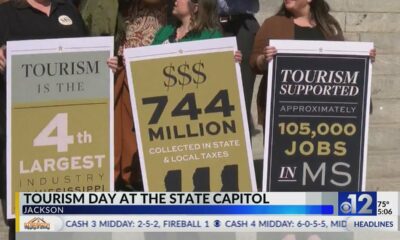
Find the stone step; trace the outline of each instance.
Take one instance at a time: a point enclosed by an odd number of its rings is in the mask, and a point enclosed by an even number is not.
[[[377,58],[378,58],[382,55],[393,54],[391,55],[400,53],[400,44],[398,44],[398,42],[400,38],[400,32],[388,32],[382,33],[370,32],[366,33],[362,32],[364,33],[359,33],[360,39],[360,41],[370,42],[374,42],[374,45],[377,50]]]
[[[388,124],[392,125],[396,125],[396,124],[400,125],[400,99],[374,99],[373,102],[373,113],[370,117],[370,126]]]
[[[364,12],[362,13],[358,13],[346,12],[346,23],[345,28],[344,26],[345,31],[354,32],[400,32],[400,25],[398,24],[400,21],[400,13],[368,13]]]
[[[381,153],[387,151],[394,152],[398,150],[399,149],[400,137],[400,125],[394,126],[387,126],[383,125],[375,126],[371,125],[369,129],[369,141],[368,148],[369,152],[373,154],[374,151]]]
[[[384,99],[396,99],[396,100],[400,98],[399,94],[400,84],[399,77],[395,75],[373,75],[372,78],[372,90],[371,94],[374,101]]]
[[[367,178],[366,189],[368,191],[393,191],[397,192],[400,191],[400,177],[394,177],[390,178]]]
[[[388,55],[384,54],[381,54],[377,56],[376,61],[373,65],[373,67],[372,72],[374,76],[379,75],[400,75],[400,56],[397,54],[392,54]]]
[[[400,158],[400,152],[396,154],[370,154],[368,155],[367,164],[367,178],[370,179],[377,179],[394,178],[398,178],[400,175],[400,168],[397,168],[393,166],[397,166]]]
[[[349,0],[331,0],[327,1],[331,7],[333,11],[359,12],[378,12],[378,13],[382,12],[387,13],[385,12],[399,13],[400,11],[400,1],[396,0],[386,0],[382,1],[370,0],[363,0],[359,1]]]

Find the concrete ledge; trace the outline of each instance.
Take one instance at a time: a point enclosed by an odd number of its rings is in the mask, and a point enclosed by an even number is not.
[[[369,132],[369,152],[371,153],[375,151],[380,152],[388,151],[392,152],[397,151],[399,147],[400,137],[400,125],[394,126],[378,126],[370,125]]]
[[[377,99],[399,99],[400,97],[399,95],[400,85],[399,77],[395,75],[374,75],[372,78],[372,91],[371,93],[374,100]]]
[[[400,1],[396,0],[386,0],[382,1],[370,0],[328,0],[329,5],[330,5],[332,10],[335,11],[359,12],[375,12],[379,13],[383,12],[400,13]]]
[[[400,25],[398,24],[400,21],[400,13],[346,13],[346,24],[345,31],[356,32],[400,32]]]
[[[400,46],[399,42],[400,36],[400,32],[395,32],[397,33],[360,33],[360,41],[373,42],[374,42],[374,45],[377,50],[377,55],[378,59],[382,54],[399,54],[400,52]]]
[[[388,100],[380,99],[382,100],[377,100],[373,101],[373,105],[374,109],[373,113],[370,118],[370,123],[372,126],[376,124],[384,124],[399,125],[400,127],[400,99],[392,99]]]
[[[395,75],[399,76],[400,74],[400,57],[397,53],[396,55],[378,55],[376,59],[376,61],[373,65],[372,72],[374,76],[381,75]]]
[[[393,154],[387,155],[379,154],[375,155],[371,154],[368,156],[367,165],[367,178],[375,179],[380,178],[395,178],[400,176],[400,169],[395,167],[392,167],[398,165],[400,158],[400,152],[397,154]]]
[[[400,177],[392,178],[370,178],[367,176],[366,190],[369,191],[400,191]]]

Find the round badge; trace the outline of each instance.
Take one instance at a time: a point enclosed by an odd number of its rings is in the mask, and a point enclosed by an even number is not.
[[[60,24],[67,26],[72,25],[73,23],[72,19],[68,16],[66,15],[63,15],[59,16],[58,20]]]

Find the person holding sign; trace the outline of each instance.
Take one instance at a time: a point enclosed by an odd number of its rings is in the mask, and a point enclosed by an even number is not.
[[[143,190],[137,148],[135,132],[132,131],[133,121],[129,90],[124,63],[122,62],[124,49],[147,46],[151,44],[157,31],[166,24],[168,3],[166,0],[138,0],[140,1],[120,2],[120,22],[124,22],[122,29],[119,29],[116,37],[117,53],[118,58],[115,57],[109,60],[109,66],[116,74],[114,85],[114,125],[114,140],[115,164],[114,168],[115,188],[118,191],[138,191]]]
[[[269,46],[269,40],[274,39],[314,40],[334,40],[343,41],[344,37],[341,27],[335,18],[329,14],[329,5],[323,0],[284,0],[280,9],[276,15],[266,19],[260,28],[256,36],[253,48],[253,52],[250,59],[250,64],[254,72],[264,74],[257,95],[258,120],[259,124],[265,125],[265,112],[267,77],[266,73],[268,65],[268,61],[272,60],[277,51],[273,46]]]
[[[63,0],[16,0],[6,2],[0,5],[0,44],[1,48],[0,53],[0,83],[1,105],[0,128],[1,168],[0,173],[1,177],[0,182],[0,196],[3,200],[6,195],[6,151],[5,147],[6,143],[6,83],[5,79],[6,59],[6,47],[5,45],[7,41],[18,40],[57,38],[80,37],[86,36],[86,29],[78,11],[69,1]],[[10,226],[9,239],[15,239],[15,232],[14,221],[10,221]],[[2,203],[5,211],[5,199]]]
[[[155,35],[152,45],[167,43],[181,42],[198,40],[215,38],[219,38],[223,36],[219,29],[220,29],[217,12],[217,4],[216,0],[176,0],[173,8],[172,15],[176,18],[178,25],[168,25],[161,28]],[[116,133],[121,135],[116,137],[116,160],[121,159],[120,163],[118,163],[118,167],[124,169],[132,165],[132,170],[137,174],[130,174],[131,181],[124,181],[130,183],[125,187],[132,188],[131,190],[140,190],[142,189],[140,176],[136,170],[139,169],[137,158],[138,158],[134,129],[132,133],[133,121],[130,106],[129,91],[128,93],[125,71],[117,70],[116,90],[116,106],[120,106],[122,114],[119,120],[116,117]],[[119,49],[118,55],[122,57],[122,51],[124,48],[145,46],[148,40],[152,38],[152,30],[156,29],[160,24],[157,24],[146,30],[147,37],[144,39],[126,39]],[[109,67],[115,72],[118,65],[118,59],[115,57],[108,62]],[[239,50],[234,54],[234,58],[237,62],[241,62],[242,56]],[[152,23],[162,23],[162,18],[157,21],[152,21]],[[126,170],[120,173],[128,175]],[[128,161],[133,157],[133,162]],[[161,17],[160,13],[156,16]],[[122,88],[122,91],[117,90]],[[163,6],[162,4],[156,6]],[[126,136],[122,138],[119,136]]]
[[[339,41],[344,41],[343,32],[338,22],[333,16],[329,14],[330,8],[326,1],[322,0],[284,0],[280,9],[276,15],[265,20],[258,33],[257,33],[250,62],[251,66],[255,72],[264,74],[262,81],[260,85],[257,98],[258,114],[259,123],[265,127],[267,83],[267,71],[273,71],[268,69],[268,62],[272,60],[277,53],[276,47],[270,45],[270,39],[305,40],[313,40],[318,41],[322,40]],[[271,147],[270,152],[285,152],[280,155],[276,154],[274,160],[280,164],[284,162],[289,165],[295,161],[300,162],[307,157],[303,152],[297,155],[285,151],[276,150],[277,148]],[[297,190],[289,185],[285,185],[284,180],[274,178],[278,168],[270,168],[267,172],[269,178],[280,184],[279,187]],[[282,239],[296,239],[295,235],[286,234]],[[317,185],[310,185],[307,191],[313,191],[318,190]],[[273,188],[268,185],[269,191],[280,191],[278,187]],[[312,235],[307,239],[320,239],[319,235]],[[372,59],[375,57],[375,50],[371,50],[370,55]],[[282,138],[280,143],[288,143],[288,138]],[[274,157],[268,158],[267,155],[263,161],[270,161]],[[267,128],[272,129],[271,125],[268,123]],[[312,159],[316,163],[318,157]],[[298,180],[295,176],[291,180]],[[284,168],[283,163],[280,167]],[[297,99],[290,99],[294,101]]]
[[[343,32],[338,22],[333,16],[329,14],[330,8],[328,4],[325,0],[284,0],[280,9],[276,15],[265,20],[256,36],[250,61],[250,64],[254,72],[264,75],[260,85],[257,97],[258,119],[259,124],[265,125],[266,82],[267,74],[266,74],[268,63],[276,55],[277,51],[274,46],[269,46],[269,39],[276,39],[301,40],[321,40],[344,41]],[[373,62],[376,55],[375,49],[371,49],[370,55]]]

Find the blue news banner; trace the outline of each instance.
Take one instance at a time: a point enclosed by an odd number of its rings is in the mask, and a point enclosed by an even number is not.
[[[399,231],[399,192],[378,192],[304,193],[279,192],[269,193],[126,193],[119,192],[107,193],[70,193],[19,193],[16,204],[16,232],[163,232],[239,232],[243,231],[260,232],[329,232],[374,231]]]

